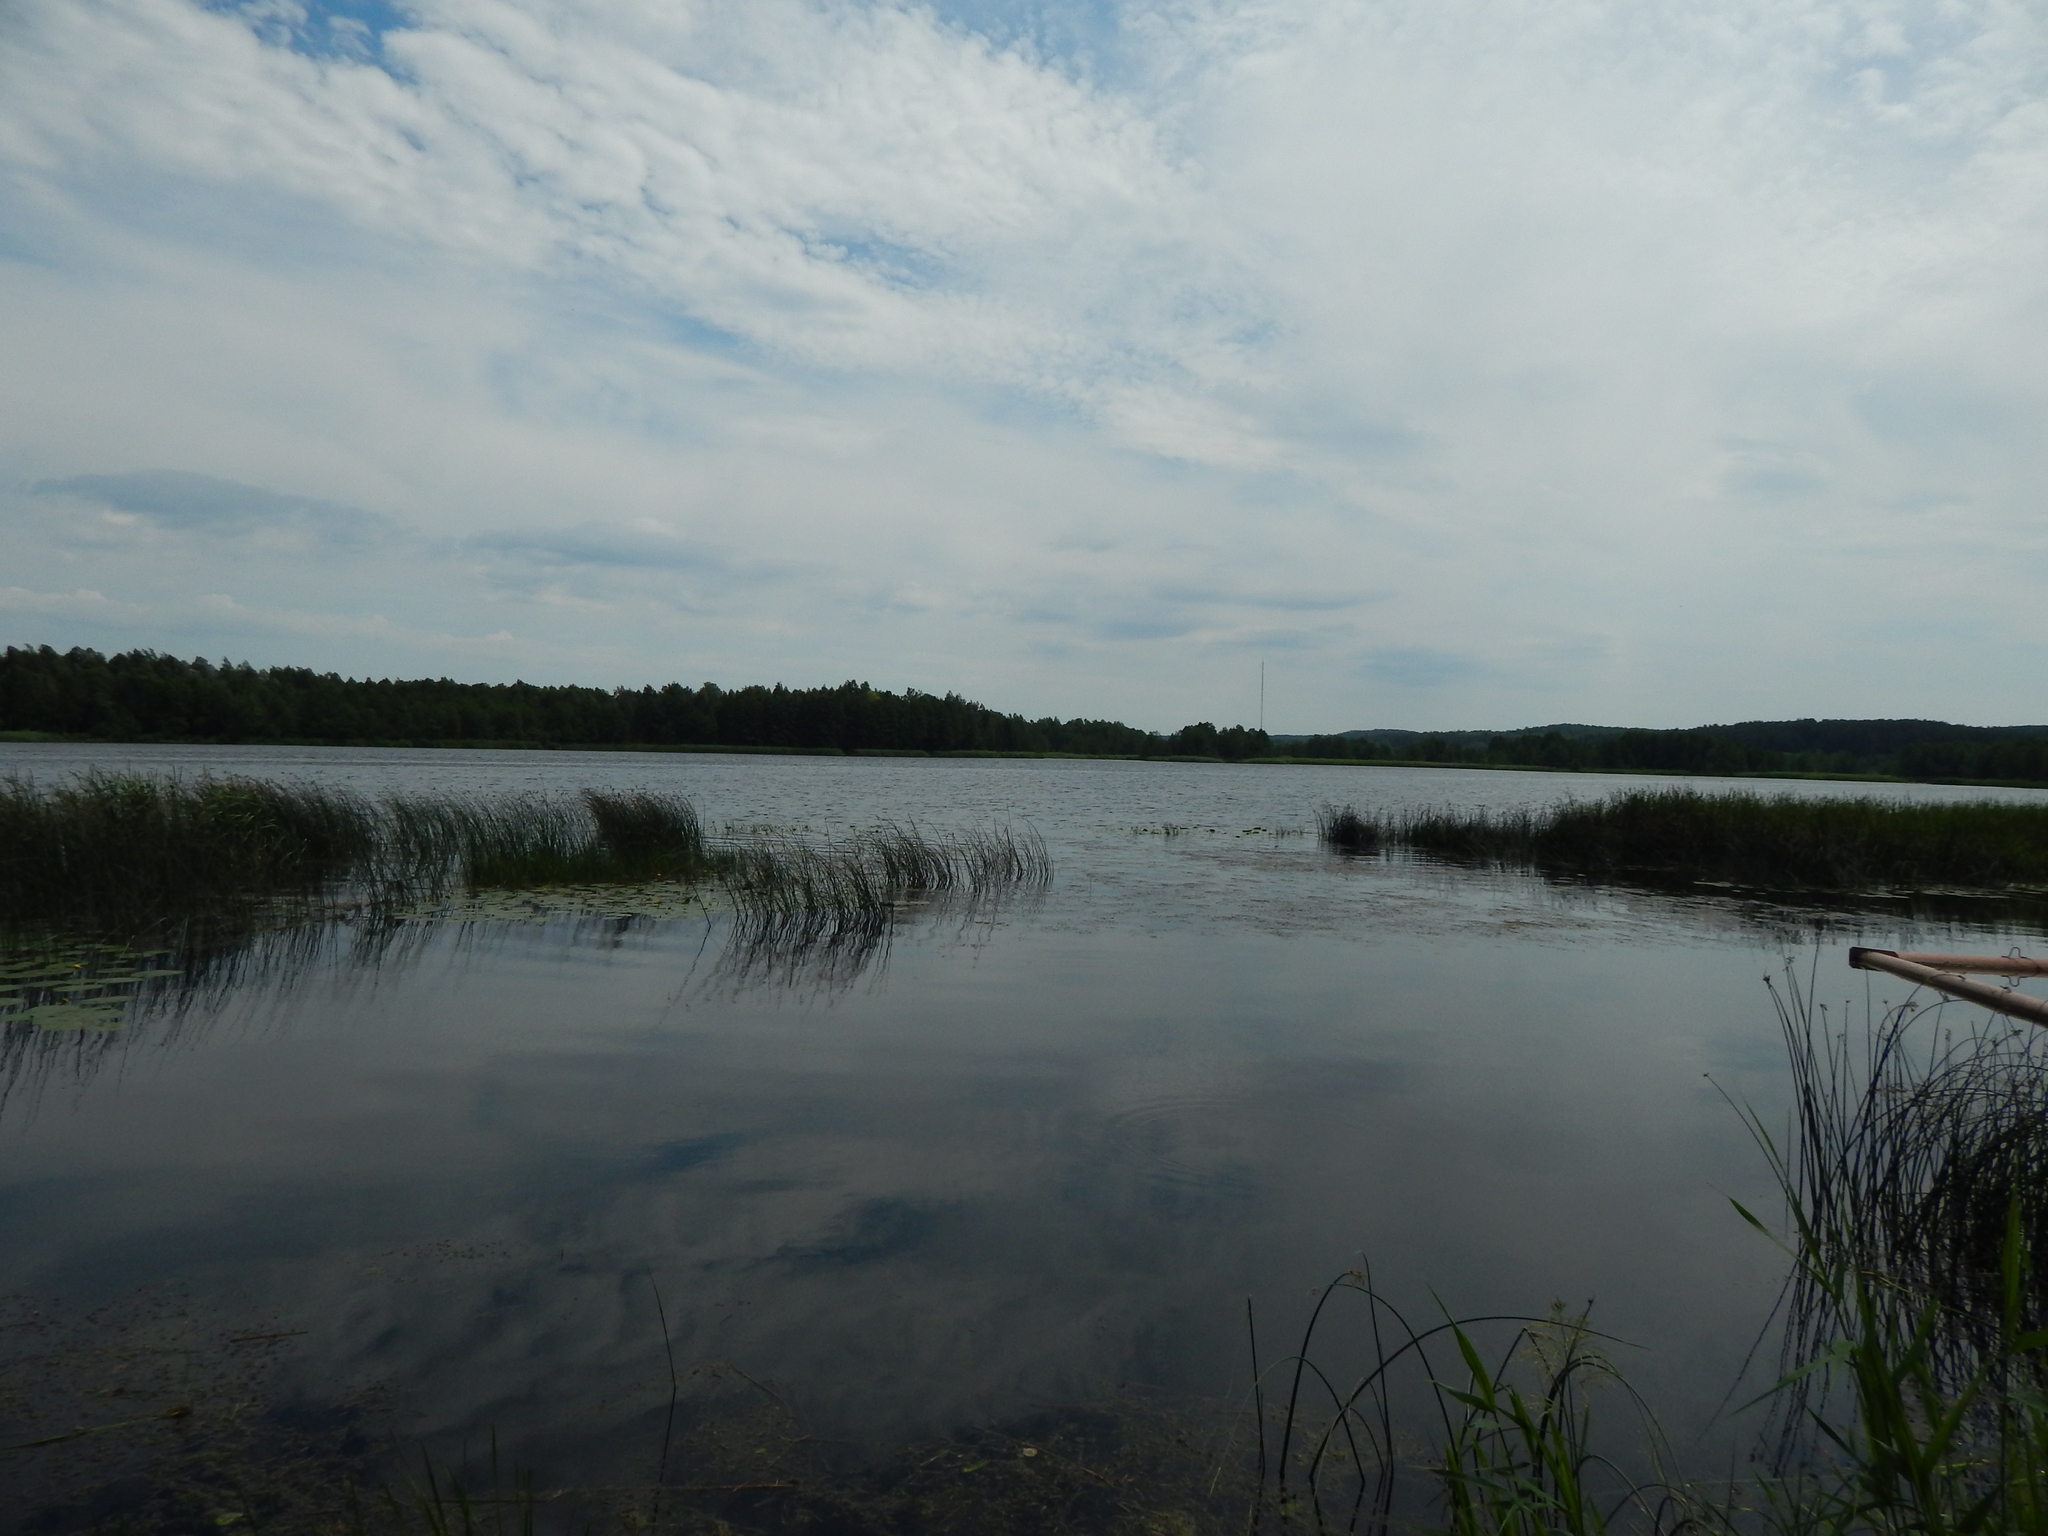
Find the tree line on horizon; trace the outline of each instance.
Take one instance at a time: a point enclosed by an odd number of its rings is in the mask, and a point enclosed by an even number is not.
[[[2048,727],[1973,727],[1921,720],[1794,720],[1654,731],[1565,725],[1501,733],[1375,732],[1273,739],[1261,730],[1199,722],[1165,735],[1113,721],[1008,715],[954,694],[893,693],[856,682],[821,688],[684,686],[630,688],[349,678],[310,669],[184,659],[143,649],[117,654],[23,646],[0,653],[0,732],[100,740],[346,745],[482,745],[765,748],[808,751],[1007,752],[1142,757],[1197,756],[1239,760],[1276,755],[1311,759],[1714,774],[1813,773],[2048,783]]]
[[[955,694],[893,693],[858,682],[808,689],[758,685],[728,690],[714,684],[610,689],[576,685],[474,684],[446,680],[351,679],[298,667],[255,668],[246,663],[191,661],[142,649],[108,656],[80,647],[63,652],[45,647],[9,647],[0,657],[0,731],[103,740],[348,745],[717,746],[819,751],[1048,752],[1112,756],[1200,755],[1242,760],[1271,750],[1265,732],[1196,722],[1168,736],[1105,720],[1031,719],[990,709]]]
[[[1827,720],[1803,719],[1664,730],[1560,727],[1505,733],[1368,733],[1284,738],[1278,750],[1305,758],[1526,767],[1577,771],[1672,772],[1715,775],[1800,774],[2048,783],[2048,726],[1974,727],[1924,720]]]

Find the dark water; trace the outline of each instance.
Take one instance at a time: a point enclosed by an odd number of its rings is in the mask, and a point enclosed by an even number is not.
[[[1740,1431],[1715,1418],[1775,1298],[1783,1263],[1727,1203],[1768,1204],[1766,1175],[1724,1093],[1783,1117],[1781,1047],[1761,978],[1791,958],[1860,1011],[1865,980],[1843,966],[1847,943],[1914,941],[1884,914],[1826,920],[1733,899],[1562,889],[1537,880],[1325,856],[1307,830],[1319,802],[1522,804],[1609,792],[1630,781],[1530,774],[1141,764],[294,750],[5,748],[0,767],[48,778],[91,765],[319,778],[374,791],[653,785],[693,794],[711,823],[835,832],[900,818],[938,828],[1026,822],[1043,832],[1058,867],[1050,892],[1000,910],[911,912],[867,963],[750,970],[729,951],[727,916],[417,923],[378,942],[340,929],[106,1031],[33,1034],[16,1027],[0,1127],[0,1289],[78,1311],[156,1290],[221,1329],[280,1335],[270,1390],[309,1403],[371,1393],[397,1433],[441,1445],[490,1434],[543,1466],[585,1468],[638,1453],[669,1392],[661,1313],[680,1369],[725,1362],[779,1393],[817,1432],[871,1448],[1092,1398],[1121,1382],[1226,1397],[1246,1387],[1245,1299],[1278,1338],[1304,1316],[1310,1290],[1367,1255],[1381,1284],[1421,1309],[1536,1311],[1560,1297],[1634,1345],[1622,1362],[1678,1441],[1716,1456]]]

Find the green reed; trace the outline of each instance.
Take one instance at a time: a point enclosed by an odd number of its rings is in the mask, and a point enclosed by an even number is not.
[[[1611,1531],[1774,1536],[2035,1536],[2048,1531],[2048,1280],[2036,1263],[2048,1218],[2048,1037],[1995,1020],[1958,1025],[1959,1003],[1875,1009],[1851,1030],[1790,973],[1771,989],[1792,1068],[1795,1107],[1790,1137],[1777,1138],[1758,1114],[1743,1112],[1785,1200],[1784,1237],[1737,1204],[1742,1220],[1783,1246],[1789,1259],[1779,1376],[1748,1409],[1763,1413],[1752,1475],[1687,1483],[1671,1476],[1662,1436],[1583,1316],[1409,1319],[1356,1270],[1323,1291],[1295,1351],[1276,1367],[1285,1390],[1268,1410],[1265,1372],[1258,1378],[1260,1493],[1249,1525],[1256,1530],[1427,1530],[1466,1536],[1599,1536]],[[1316,1341],[1340,1298],[1361,1306],[1368,1367],[1347,1386],[1318,1366]]]
[[[1861,1027],[1836,1017],[1791,970],[1772,991],[1792,1066],[1798,1114],[1783,1145],[1754,1114],[1748,1123],[1784,1194],[1794,1268],[1785,1294],[1784,1373],[1773,1395],[1775,1502],[1828,1529],[1871,1528],[1935,1532],[2048,1530],[2048,1278],[2036,1263],[2048,1225],[2048,1036],[1948,1001],[1867,1008]]]
[[[1386,846],[1406,847],[1446,859],[1502,866],[1538,868],[1592,877],[1633,875],[1727,880],[1783,889],[1863,890],[1956,887],[2039,890],[2048,886],[2048,804],[1998,802],[1916,803],[1865,797],[1823,799],[1676,789],[1635,790],[1597,801],[1570,801],[1544,810],[1433,808],[1408,812],[1325,807],[1317,820],[1325,843],[1341,851],[1365,853]]]
[[[0,923],[68,922],[105,931],[137,931],[174,913],[232,906],[257,898],[306,897],[375,856],[382,844],[377,814],[364,800],[344,792],[242,779],[178,781],[96,773],[45,790],[19,779],[0,780]]]
[[[693,803],[681,795],[584,789],[577,797],[393,795],[375,799],[344,789],[241,778],[181,780],[94,773],[48,788],[18,779],[0,780],[0,930],[58,929],[127,936],[197,924],[212,930],[319,915],[338,906],[389,912],[458,890],[525,889],[663,880],[717,885],[743,914],[772,922],[871,921],[901,900],[945,891],[975,896],[1048,882],[1051,864],[1037,835],[1001,829],[939,835],[895,825],[834,845],[708,837]]]

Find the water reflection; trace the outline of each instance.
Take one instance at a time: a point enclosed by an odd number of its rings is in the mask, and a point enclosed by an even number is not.
[[[1038,911],[1042,891],[960,893],[875,908],[770,912],[722,911],[664,884],[639,889],[495,893],[443,902],[414,913],[365,910],[313,922],[224,933],[218,925],[148,948],[42,934],[0,954],[0,1119],[32,1113],[52,1083],[80,1090],[102,1071],[126,1069],[143,1053],[197,1049],[223,1027],[281,1028],[313,977],[337,997],[393,979],[441,942],[470,965],[485,966],[510,943],[540,941],[573,949],[610,950],[659,932],[695,932],[696,942],[676,995],[731,1002],[753,993],[797,1003],[820,1003],[883,975],[894,940],[909,931],[967,948],[987,942],[1003,918]]]
[[[1384,1283],[1426,1311],[1432,1289],[1457,1311],[1538,1311],[1553,1296],[1596,1297],[1606,1326],[1648,1346],[1632,1374],[1701,1464],[1723,1464],[1736,1430],[1712,1419],[1778,1290],[1780,1258],[1731,1216],[1726,1197],[1766,1201],[1770,1184],[1717,1088],[1774,1112],[1783,1095],[1783,1052],[1759,979],[1791,947],[1835,975],[1840,942],[1968,948],[1984,928],[1906,913],[1787,907],[1752,894],[1579,887],[1417,863],[1332,861],[1260,806],[1203,815],[1216,834],[1140,838],[1133,826],[1194,820],[1174,779],[1150,806],[1115,806],[1048,827],[1062,875],[1043,903],[900,908],[882,925],[750,924],[706,907],[428,910],[387,925],[336,924],[165,957],[103,992],[37,993],[27,1007],[121,1002],[119,1030],[48,1031],[8,1003],[0,1180],[0,1291],[32,1290],[86,1307],[174,1278],[211,1336],[287,1332],[264,1393],[307,1410],[377,1400],[383,1428],[452,1458],[496,1435],[552,1484],[646,1486],[663,1442],[671,1351],[684,1384],[676,1443],[741,1449],[751,1401],[910,1478],[908,1452],[964,1427],[976,1455],[1065,1423],[1057,1413],[1130,1387],[1227,1400],[1244,1383],[1244,1299],[1279,1333],[1299,1327],[1308,1289],[1369,1253]],[[706,1448],[703,1481],[740,1472]],[[1254,782],[1190,769],[1187,784]]]

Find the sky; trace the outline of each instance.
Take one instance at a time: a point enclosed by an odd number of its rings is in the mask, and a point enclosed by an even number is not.
[[[370,675],[605,684],[863,681],[967,696],[1024,714],[1256,724],[1278,731],[1514,727],[1562,720],[1661,727],[1808,715],[2037,723],[2048,707],[2048,7],[2015,0],[737,0],[0,0],[0,643],[153,650]]]

